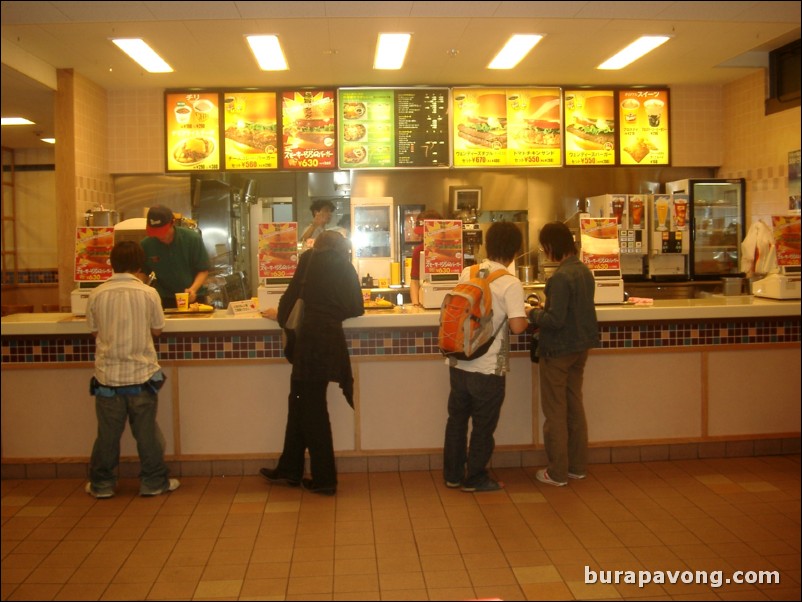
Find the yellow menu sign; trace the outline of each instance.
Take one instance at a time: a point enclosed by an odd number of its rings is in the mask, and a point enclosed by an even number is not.
[[[276,114],[277,100],[275,92],[225,92],[224,97],[224,130],[225,168],[233,170],[254,169],[276,169],[278,165],[277,119]]]
[[[220,169],[219,114],[219,95],[215,93],[182,92],[165,94],[167,171],[216,171]]]
[[[668,90],[638,90],[624,90],[619,92],[618,105],[620,129],[619,147],[621,165],[670,165],[669,148],[669,105]]]
[[[565,90],[565,143],[566,165],[577,166],[604,165],[615,165],[616,136],[615,123],[615,99],[613,90]]]

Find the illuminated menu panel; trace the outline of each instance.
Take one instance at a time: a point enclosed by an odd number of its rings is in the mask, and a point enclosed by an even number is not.
[[[180,92],[165,94],[166,136],[166,171],[218,171],[221,167],[220,159],[219,120],[219,93]]]
[[[304,169],[335,168],[337,160],[336,144],[335,95],[334,90],[304,90],[300,91],[289,91],[281,93],[282,113],[282,168],[287,169]]]
[[[457,167],[549,167],[562,165],[562,113],[561,92],[560,88],[459,88],[452,90],[454,155],[453,165]]]
[[[623,90],[619,92],[618,105],[620,129],[619,152],[621,165],[670,165],[669,146],[669,90],[655,90],[639,89],[637,90]]]
[[[428,88],[414,89],[361,89],[340,89],[338,99],[339,166],[343,168],[445,167],[449,164],[448,128],[447,123],[448,90]]]
[[[278,165],[278,149],[276,107],[277,103],[275,92],[225,92],[223,96],[224,116],[224,140],[225,170],[243,170],[254,169],[265,170],[276,169]]]
[[[613,91],[604,90],[565,90],[565,148],[566,166],[616,165],[615,95]]]

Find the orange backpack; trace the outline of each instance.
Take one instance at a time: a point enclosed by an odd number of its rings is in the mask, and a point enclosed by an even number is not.
[[[471,266],[468,280],[458,283],[453,290],[445,295],[441,308],[438,338],[439,349],[444,356],[456,360],[473,360],[485,354],[493,342],[497,333],[492,330],[493,309],[490,283],[501,276],[511,275],[506,269],[499,269],[489,274],[488,268],[480,269],[480,265]]]

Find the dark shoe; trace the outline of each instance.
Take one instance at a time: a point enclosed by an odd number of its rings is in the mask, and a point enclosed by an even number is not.
[[[96,491],[92,486],[91,482],[87,482],[84,489],[86,493],[97,499],[106,499],[110,498],[114,496],[114,490]]]
[[[498,482],[488,477],[483,481],[476,485],[462,485],[462,492],[489,492],[502,490],[504,486],[503,482]]]
[[[295,479],[279,473],[277,469],[262,468],[260,471],[260,475],[273,484],[285,484],[291,487],[298,487],[301,483],[300,479]]]
[[[322,486],[315,485],[311,479],[304,478],[302,481],[302,485],[305,490],[321,495],[332,496],[336,494],[336,485],[332,485]]]

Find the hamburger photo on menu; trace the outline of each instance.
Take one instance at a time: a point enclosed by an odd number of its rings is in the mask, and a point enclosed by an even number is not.
[[[498,150],[507,148],[507,142],[506,97],[504,93],[483,94],[479,96],[474,110],[470,111],[464,108],[462,121],[458,126],[458,136],[473,145]]]
[[[566,128],[566,143],[583,150],[613,150],[615,143],[615,129],[613,96],[596,95],[584,98],[584,107],[579,107],[570,117],[570,122]]]
[[[560,148],[561,142],[561,100],[559,96],[546,95],[531,97],[525,110],[525,115],[516,136],[517,141],[531,148]]]

